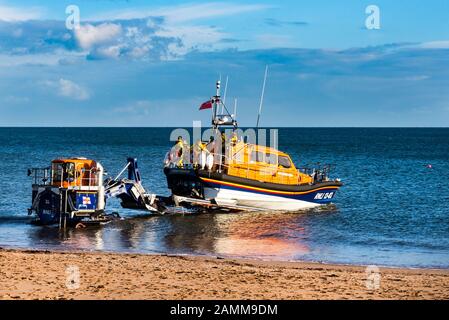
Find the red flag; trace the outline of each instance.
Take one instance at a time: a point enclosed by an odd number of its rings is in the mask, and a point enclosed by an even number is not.
[[[212,108],[212,104],[213,105],[211,100],[210,100],[206,102],[205,102],[202,104],[201,105],[199,109],[199,110],[210,109]]]

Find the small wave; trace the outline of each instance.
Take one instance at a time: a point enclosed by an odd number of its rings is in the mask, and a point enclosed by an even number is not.
[[[19,223],[27,222],[31,222],[33,219],[33,217],[29,216],[23,216],[12,215],[8,216],[0,216],[0,224]]]
[[[355,240],[351,241],[351,244],[356,245],[360,245],[381,248],[382,251],[386,251],[393,250],[398,247],[413,249],[418,249],[437,250],[448,251],[448,244],[444,243],[433,243],[414,240],[404,239],[377,239],[371,238],[367,239]]]

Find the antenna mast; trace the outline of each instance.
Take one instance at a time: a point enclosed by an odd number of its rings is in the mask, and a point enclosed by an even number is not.
[[[227,76],[226,75],[226,80],[224,92],[223,101],[221,112],[222,115],[224,112],[224,106],[226,103],[227,90],[228,86],[228,81],[229,77]]]
[[[235,98],[234,101],[234,119],[236,119],[237,111],[237,98]]]
[[[268,70],[268,65],[266,65],[264,78],[262,90],[260,102],[259,109],[259,111],[257,119],[256,128],[260,127],[259,126],[260,118],[262,110],[264,95],[266,82]]]
[[[221,98],[220,91],[221,86],[221,82],[219,79],[216,83],[216,94],[211,98],[212,108],[212,125],[214,129],[218,129],[219,126],[231,126],[237,127],[237,122],[234,115],[232,115],[226,107],[224,103]],[[220,104],[223,110],[222,114],[219,114],[220,110]],[[226,111],[226,114],[223,112]]]
[[[215,128],[217,125],[216,120],[218,110],[220,103],[220,92],[221,80],[218,80],[216,83],[216,94],[213,98],[213,105],[212,124]],[[221,76],[220,77],[221,79]]]

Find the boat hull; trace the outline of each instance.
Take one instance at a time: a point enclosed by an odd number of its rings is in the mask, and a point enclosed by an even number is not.
[[[242,206],[253,207],[260,209],[288,211],[296,211],[308,209],[331,203],[339,186],[333,186],[319,187],[305,192],[289,193],[275,192],[274,190],[262,189],[255,189],[247,186],[227,183],[223,181],[211,180],[209,179],[205,180],[201,179],[204,181],[204,191],[205,199],[210,200],[214,200],[218,205],[223,204],[230,204]]]
[[[169,187],[174,195],[183,196],[192,196],[189,190],[190,186],[195,186],[202,199],[214,201],[220,206],[227,206],[225,205],[252,207],[260,209],[287,211],[295,211],[308,209],[331,203],[336,195],[336,192],[342,184],[338,181],[328,181],[320,182],[310,185],[284,185],[260,182],[218,173],[212,173],[205,171],[199,171],[175,169],[167,169],[165,172],[168,181]],[[176,186],[183,186],[183,189]]]

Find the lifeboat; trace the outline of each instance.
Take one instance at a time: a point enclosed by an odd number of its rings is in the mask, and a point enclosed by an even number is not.
[[[33,178],[32,189],[32,204],[28,214],[37,213],[39,224],[68,223],[77,223],[87,219],[90,221],[104,221],[105,197],[105,188],[103,184],[104,169],[100,163],[86,158],[65,158],[63,159],[56,159],[51,162],[51,167],[47,168],[33,168],[28,170],[28,175]]]
[[[73,157],[53,160],[50,167],[28,169],[28,174],[32,179],[32,204],[28,211],[29,215],[34,213],[38,215],[35,224],[46,225],[58,224],[62,228],[69,226],[83,227],[89,225],[104,224],[121,217],[116,213],[109,214],[105,213],[106,200],[112,198],[118,198],[124,208],[144,210],[148,212],[155,213],[165,209],[158,201],[155,194],[148,193],[141,184],[141,177],[136,158],[128,158],[126,165],[114,179],[109,178],[104,181],[105,171],[102,165],[97,161],[79,157]],[[128,178],[120,178],[127,170]]]
[[[164,168],[168,186],[174,197],[186,197],[190,199],[198,199],[207,201],[219,207],[241,207],[265,210],[297,211],[330,204],[334,200],[337,190],[343,185],[339,179],[331,179],[329,175],[331,170],[331,165],[323,165],[312,168],[297,168],[288,154],[271,147],[246,142],[244,138],[237,136],[238,129],[237,122],[232,114],[216,115],[221,106],[220,89],[220,83],[217,81],[217,94],[211,98],[212,107],[212,129],[216,136],[209,143],[203,142],[204,150],[200,150],[200,155],[195,156],[191,151],[195,146],[188,146],[186,142],[181,141],[175,145],[167,155]],[[214,145],[217,141],[222,143],[219,147],[208,148],[212,142]],[[228,130],[222,130],[224,127],[232,127]],[[231,133],[226,135],[226,131]]]

